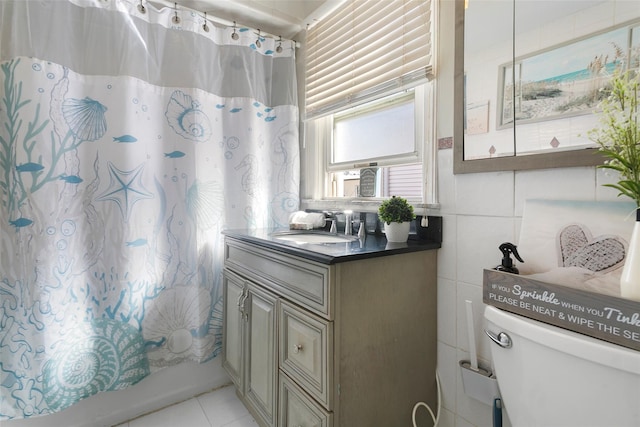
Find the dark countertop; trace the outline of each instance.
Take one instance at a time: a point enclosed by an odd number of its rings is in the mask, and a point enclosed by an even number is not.
[[[300,257],[325,264],[334,264],[344,262],[428,250],[441,248],[441,242],[432,240],[418,240],[415,234],[411,235],[406,243],[388,243],[384,235],[368,234],[362,242],[360,239],[349,242],[316,244],[306,243],[298,243],[279,239],[273,236],[273,233],[288,231],[287,229],[273,229],[239,230],[223,230],[225,236],[266,248]]]

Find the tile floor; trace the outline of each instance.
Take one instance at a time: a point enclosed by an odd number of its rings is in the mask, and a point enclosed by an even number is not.
[[[177,426],[194,427],[256,427],[257,423],[237,397],[233,386],[231,385],[193,398],[121,424],[116,427],[173,427]]]

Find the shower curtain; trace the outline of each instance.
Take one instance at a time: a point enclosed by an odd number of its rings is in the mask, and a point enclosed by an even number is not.
[[[156,7],[146,2],[122,0],[2,0],[0,8],[0,421],[58,412],[95,393],[126,388],[163,367],[189,361],[205,362],[219,354],[221,343],[221,283],[223,252],[221,229],[283,226],[299,204],[298,120],[294,42],[270,39],[249,28],[216,26],[192,10]]]

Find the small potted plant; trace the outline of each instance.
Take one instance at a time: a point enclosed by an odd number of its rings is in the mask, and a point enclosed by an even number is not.
[[[388,242],[397,243],[406,242],[408,237],[411,222],[415,217],[413,208],[405,198],[394,196],[390,199],[384,200],[380,206],[378,212],[379,217],[385,224],[384,229]]]
[[[640,74],[636,71],[616,71],[605,92],[608,96],[599,103],[600,126],[590,132],[589,137],[599,145],[599,150],[608,159],[599,167],[617,172],[618,183],[603,184],[618,191],[620,196],[625,196],[631,199],[636,205],[636,220],[629,245],[620,281],[622,297],[640,301]]]

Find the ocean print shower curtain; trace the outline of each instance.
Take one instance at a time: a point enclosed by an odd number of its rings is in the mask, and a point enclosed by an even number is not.
[[[190,360],[201,362],[212,359],[220,352],[221,319],[222,229],[285,226],[290,213],[298,209],[298,114],[296,102],[295,47],[292,42],[273,40],[246,28],[222,28],[204,20],[199,12],[159,8],[145,2],[121,0],[2,0],[0,10],[0,420],[38,416],[59,411],[95,393],[128,387],[159,369]]]

